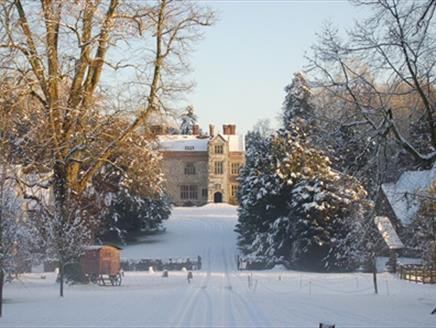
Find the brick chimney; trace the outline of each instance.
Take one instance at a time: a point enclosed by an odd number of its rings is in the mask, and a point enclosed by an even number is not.
[[[236,133],[236,125],[229,124],[225,124],[224,126],[223,124],[223,134],[226,135],[235,135]]]
[[[198,136],[200,133],[199,125],[195,124],[194,126],[193,124],[192,130],[192,134]]]
[[[213,124],[209,124],[209,133],[210,137],[214,137],[215,133],[215,128]]]
[[[230,126],[230,134],[232,135],[236,135],[236,126],[237,125],[233,124],[231,125]]]
[[[223,126],[223,134],[226,135],[230,134],[229,125],[225,124]]]

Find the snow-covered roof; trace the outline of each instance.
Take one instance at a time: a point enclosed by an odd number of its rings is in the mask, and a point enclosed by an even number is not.
[[[382,185],[383,191],[395,214],[400,221],[405,225],[409,224],[417,213],[419,209],[421,201],[430,186],[436,179],[436,165],[431,170],[417,171],[407,171],[402,174],[396,183],[386,183]]]
[[[389,248],[390,249],[400,249],[405,247],[399,238],[391,222],[388,217],[382,216],[378,216],[374,218],[374,221],[378,229],[384,240]]]
[[[159,149],[162,151],[179,151],[202,152],[208,152],[208,146],[209,138],[200,138],[194,135],[159,135],[158,138]],[[229,151],[234,152],[243,152],[245,148],[244,139],[243,135],[227,135],[219,134],[219,136],[229,143]]]
[[[193,135],[160,135],[158,137],[159,149],[162,151],[182,151],[207,152],[208,142],[209,139],[205,138],[199,138]]]
[[[88,245],[90,246],[86,246],[85,245],[84,250],[99,250],[105,247],[110,247],[118,249],[118,250],[122,250],[122,248],[116,245]]]
[[[234,152],[243,152],[245,149],[245,143],[244,136],[242,135],[224,135],[220,134],[229,144],[229,151]]]

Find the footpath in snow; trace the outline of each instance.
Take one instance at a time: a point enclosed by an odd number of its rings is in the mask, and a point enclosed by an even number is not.
[[[337,327],[436,327],[436,317],[429,314],[436,305],[436,286],[419,285],[399,280],[396,276],[384,273],[379,275],[379,295],[373,295],[371,275],[359,273],[347,274],[324,274],[274,270],[270,271],[248,272],[236,270],[236,235],[233,231],[237,220],[236,208],[226,205],[211,205],[199,208],[176,208],[167,225],[167,233],[148,237],[140,243],[126,247],[122,252],[123,259],[190,257],[202,256],[203,262],[202,271],[195,271],[192,283],[188,285],[185,272],[169,272],[169,278],[161,278],[160,272],[126,272],[122,287],[101,287],[93,285],[83,285],[67,286],[63,300],[57,296],[58,288],[53,273],[42,280],[39,274],[23,275],[21,280],[6,285],[4,317],[0,319],[0,327],[63,327],[67,326],[132,327],[317,327],[320,322],[335,322]]]

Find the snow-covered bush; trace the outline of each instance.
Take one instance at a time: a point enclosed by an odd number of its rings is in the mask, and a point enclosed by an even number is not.
[[[0,194],[1,228],[2,243],[0,253],[0,258],[5,274],[11,274],[16,273],[21,271],[23,267],[30,263],[31,259],[31,250],[34,238],[30,227],[26,222],[23,211],[23,202],[11,186],[10,184],[6,183],[2,186]]]

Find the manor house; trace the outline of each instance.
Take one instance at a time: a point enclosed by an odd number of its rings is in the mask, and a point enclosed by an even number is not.
[[[214,125],[209,125],[209,134],[201,136],[199,126],[194,126],[192,135],[175,135],[163,134],[160,130],[157,137],[163,160],[163,169],[166,180],[167,190],[174,204],[178,206],[188,206],[203,205],[207,203],[223,203],[237,204],[237,197],[238,183],[237,178],[241,168],[244,164],[244,136],[236,134],[236,125],[224,124],[222,133],[215,134]]]

